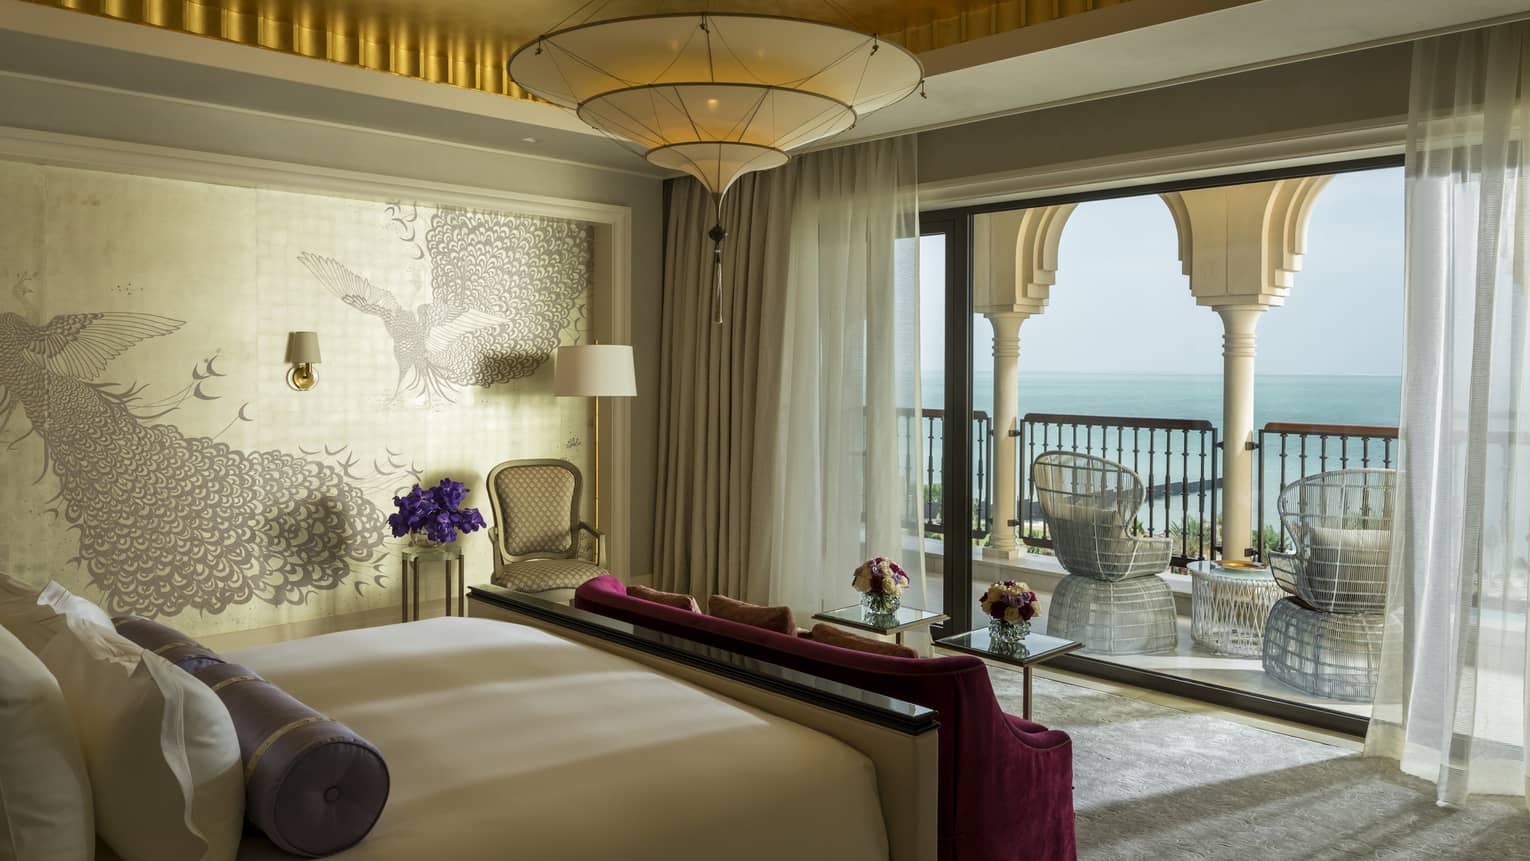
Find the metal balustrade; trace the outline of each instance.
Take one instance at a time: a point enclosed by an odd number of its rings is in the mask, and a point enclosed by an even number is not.
[[[940,536],[944,531],[944,515],[941,483],[945,410],[927,409],[920,412],[917,425],[912,410],[899,410],[899,444],[905,467],[911,474],[917,467],[913,459],[922,451],[924,459],[924,499],[906,498],[904,510],[905,523],[912,525],[917,518],[923,518],[925,535]],[[985,411],[975,410],[972,414],[970,429],[974,443],[973,520],[973,535],[975,540],[985,539],[991,530],[992,512],[990,475],[993,449],[993,425],[991,417]]]
[[[1347,425],[1282,422],[1270,422],[1256,432],[1255,516],[1256,520],[1255,557],[1263,561],[1266,550],[1283,550],[1289,541],[1272,506],[1282,488],[1306,476],[1337,469],[1376,467],[1393,468],[1399,429],[1393,426]]]
[[[1172,565],[1210,558],[1217,548],[1217,497],[1221,488],[1219,435],[1215,424],[1206,420],[1027,413],[1020,422],[1015,441],[1019,468],[1017,519],[1011,522],[1026,545],[1049,549],[1052,545],[1031,481],[1030,468],[1035,458],[1046,451],[1059,450],[1097,455],[1130,467],[1141,477],[1148,491],[1134,529],[1141,534],[1176,538]]]

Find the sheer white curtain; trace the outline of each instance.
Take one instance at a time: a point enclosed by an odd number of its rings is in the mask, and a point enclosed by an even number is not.
[[[1530,118],[1530,24],[1515,24],[1424,41],[1415,48],[1407,157],[1407,269],[1400,489],[1381,677],[1367,752],[1398,758],[1405,772],[1436,781],[1441,803],[1460,804],[1471,793],[1520,795],[1526,793],[1526,604],[1530,557],[1530,344],[1527,339],[1526,266],[1530,252],[1530,188],[1525,149]]]
[[[909,501],[921,499],[921,467],[915,416],[919,401],[918,304],[918,232],[914,143],[911,137],[856,145],[805,155],[784,169],[793,171],[796,194],[790,214],[789,260],[785,285],[781,348],[772,366],[762,357],[761,381],[776,398],[774,410],[761,412],[761,421],[775,420],[766,462],[756,465],[754,559],[769,588],[769,602],[789,604],[800,615],[851,603],[858,597],[849,584],[857,563],[875,554],[900,559],[916,585],[907,602],[925,606],[920,517],[909,515]],[[914,428],[905,444],[900,446],[900,428]]]

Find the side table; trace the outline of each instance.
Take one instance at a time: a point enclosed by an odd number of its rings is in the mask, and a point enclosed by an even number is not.
[[[903,636],[906,631],[932,626],[950,618],[945,614],[904,605],[891,613],[879,614],[870,613],[860,603],[814,614],[813,619],[832,623],[855,629],[893,636],[897,644],[903,644]]]
[[[1192,636],[1195,641],[1219,653],[1243,656],[1257,656],[1262,654],[1265,626],[1272,608],[1285,595],[1267,567],[1245,568],[1226,568],[1213,560],[1192,562],[1188,567],[1192,578]]]
[[[935,641],[935,647],[968,654],[1020,668],[1023,674],[1022,718],[1031,719],[1032,689],[1032,667],[1056,657],[1083,648],[1084,643],[1041,634],[1027,634],[1017,647],[1000,646],[993,643],[987,627]]]
[[[440,561],[443,566],[445,591],[445,615],[452,616],[453,578],[455,573],[458,615],[466,615],[465,594],[465,573],[464,556],[459,543],[455,543],[429,548],[407,545],[401,548],[402,566],[402,622],[420,619],[420,586],[419,565],[421,561],[433,562]]]

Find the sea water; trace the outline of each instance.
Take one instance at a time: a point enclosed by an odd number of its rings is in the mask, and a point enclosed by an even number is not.
[[[1043,413],[1207,420],[1222,427],[1222,379],[1220,375],[1123,374],[1046,373],[1021,376],[1019,391],[1019,414]],[[1292,422],[1395,426],[1399,416],[1401,380],[1398,376],[1341,375],[1260,375],[1255,378],[1254,421],[1256,429],[1269,422]],[[979,370],[974,374],[974,408],[993,416],[993,380],[991,371]],[[944,408],[944,378],[938,373],[926,373],[922,379],[921,402],[927,410]]]

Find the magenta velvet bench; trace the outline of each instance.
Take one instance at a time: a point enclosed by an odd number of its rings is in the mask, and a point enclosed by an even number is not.
[[[940,861],[1010,861],[1075,858],[1071,742],[1067,734],[1002,712],[981,659],[968,656],[916,659],[872,655],[765,630],[628,596],[619,580],[609,575],[586,582],[576,591],[575,607],[914,703],[939,712],[938,843]]]

